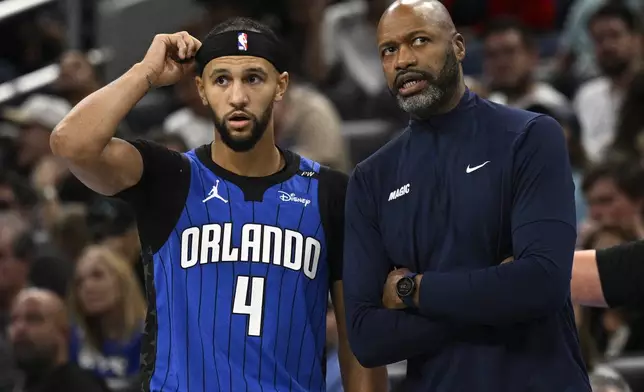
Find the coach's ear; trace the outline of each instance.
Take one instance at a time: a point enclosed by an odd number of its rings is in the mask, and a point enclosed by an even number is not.
[[[279,74],[277,78],[277,87],[275,92],[275,96],[274,100],[277,101],[281,101],[286,93],[286,91],[288,87],[290,77],[288,73],[286,72],[282,72],[284,73]]]
[[[209,106],[209,104],[205,93],[203,80],[200,76],[196,76],[195,79],[195,83],[201,100],[203,105],[205,106]]]

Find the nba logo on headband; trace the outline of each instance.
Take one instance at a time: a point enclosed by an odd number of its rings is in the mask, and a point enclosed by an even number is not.
[[[247,51],[248,49],[248,35],[245,33],[241,32],[239,33],[238,34],[238,43],[237,47],[239,51]]]

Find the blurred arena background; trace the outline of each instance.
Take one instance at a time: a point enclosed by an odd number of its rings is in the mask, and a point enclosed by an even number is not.
[[[70,362],[102,378],[111,391],[137,390],[139,351],[145,310],[136,220],[127,206],[98,196],[74,179],[49,150],[49,133],[77,102],[114,79],[140,59],[156,33],[185,30],[200,38],[216,23],[232,16],[253,16],[276,28],[292,51],[293,83],[284,102],[274,108],[278,143],[303,155],[347,172],[401,131],[408,120],[387,91],[375,42],[376,22],[391,0],[0,0],[0,328],[0,392],[23,391],[24,377],[14,368],[10,342],[5,332],[11,321],[8,311],[15,294],[29,285],[51,289],[67,301],[72,320],[72,335],[60,337],[69,341]],[[644,45],[642,33],[643,0],[444,0],[468,46],[464,67],[470,89],[490,100],[550,115],[559,121],[565,130],[577,188],[579,248],[601,248],[644,237],[644,73],[641,68]],[[596,391],[644,391],[644,314],[640,308],[606,310],[578,308],[576,316],[583,352]],[[200,102],[190,77],[176,85],[150,92],[121,125],[119,136],[126,138],[148,137],[181,152],[212,141],[213,126]],[[342,391],[335,347],[333,314],[328,315],[327,391]],[[405,363],[390,366],[391,389],[404,391]]]

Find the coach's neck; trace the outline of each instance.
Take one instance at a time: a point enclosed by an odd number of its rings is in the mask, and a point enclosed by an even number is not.
[[[272,122],[267,128],[262,137],[252,149],[246,152],[237,152],[226,146],[216,132],[214,144],[212,144],[211,157],[215,163],[226,170],[241,176],[250,177],[263,177],[271,175],[279,171],[284,167],[285,161],[275,144]]]

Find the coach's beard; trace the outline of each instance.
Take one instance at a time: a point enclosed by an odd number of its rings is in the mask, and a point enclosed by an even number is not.
[[[273,103],[271,103],[259,118],[251,113],[245,112],[250,118],[252,124],[251,133],[246,137],[234,137],[232,133],[226,125],[225,119],[218,116],[216,112],[212,111],[215,128],[219,134],[223,143],[234,151],[237,152],[246,152],[252,149],[258,142],[264,134],[270,121],[273,110]]]
[[[428,85],[424,90],[411,96],[401,96],[396,90],[392,89],[390,91],[396,98],[400,108],[413,116],[420,118],[425,118],[434,114],[436,110],[441,108],[446,101],[450,98],[450,93],[458,86],[459,80],[459,62],[453,49],[448,49],[446,53],[446,58],[445,63],[437,78],[427,72],[413,71],[415,73],[421,73],[424,75]]]

